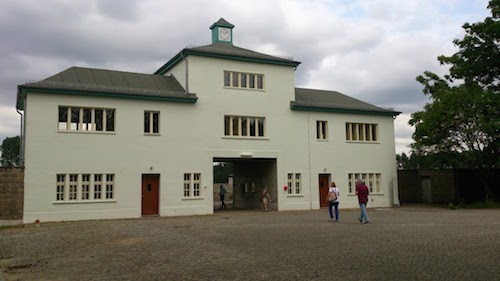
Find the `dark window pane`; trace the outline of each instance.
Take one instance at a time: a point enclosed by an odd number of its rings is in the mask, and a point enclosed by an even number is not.
[[[255,75],[251,74],[249,76],[249,88],[255,88]]]
[[[224,72],[224,86],[230,86],[230,73],[228,72]]]
[[[248,118],[246,117],[241,117],[241,122],[242,122],[241,124],[242,136],[247,136],[247,122]]]
[[[225,116],[224,119],[224,135],[228,136],[229,134],[230,136],[230,118],[229,116]]]
[[[232,132],[233,136],[237,136],[239,133],[239,124],[238,120],[239,118],[234,117],[233,120],[233,129],[232,127],[233,131]]]
[[[144,115],[144,131],[145,133],[149,133],[150,131],[150,114],[149,112],[145,112]]]
[[[238,74],[239,73],[233,73],[233,87],[239,87]]]
[[[242,88],[246,88],[247,86],[247,74],[241,74],[241,86]]]
[[[258,75],[257,78],[257,88],[259,89],[263,89],[263,77],[262,75]]]
[[[90,109],[83,109],[83,130],[91,130],[91,120],[92,110]]]
[[[67,122],[67,114],[68,108],[66,107],[59,107],[59,122]]]
[[[95,109],[95,119],[96,131],[103,131],[103,110],[101,109]]]
[[[74,130],[79,130],[79,124],[80,118],[79,114],[80,110],[79,108],[71,108],[71,129]]]
[[[114,129],[115,123],[114,125],[115,119],[115,110],[111,109],[107,109],[106,112],[106,131],[114,131]]]
[[[153,115],[153,133],[159,133],[159,113],[152,113]]]
[[[264,120],[265,119],[261,118],[256,119],[258,120],[258,135],[261,137],[265,136],[264,135]]]
[[[59,126],[58,128],[63,130],[67,130],[67,118],[68,108],[66,107],[59,107]]]
[[[251,118],[249,119],[250,123],[249,121],[250,125],[250,136],[256,136],[256,130],[255,119],[253,118]]]

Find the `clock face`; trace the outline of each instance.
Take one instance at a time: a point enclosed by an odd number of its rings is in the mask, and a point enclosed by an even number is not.
[[[230,29],[221,27],[218,31],[219,31],[219,40],[222,41],[230,41]]]

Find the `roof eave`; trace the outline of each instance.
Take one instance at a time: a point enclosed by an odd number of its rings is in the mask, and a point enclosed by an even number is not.
[[[162,75],[179,63],[183,58],[189,55],[195,55],[204,57],[217,58],[232,60],[258,63],[278,65],[285,66],[296,67],[302,62],[292,61],[283,61],[262,59],[250,58],[228,55],[203,52],[186,49],[184,49],[180,52],[160,68],[154,74],[158,75]]]
[[[192,103],[196,103],[198,97],[194,96],[187,96],[183,97],[179,96],[161,96],[139,95],[131,93],[113,92],[85,91],[80,90],[62,89],[51,89],[38,87],[28,86],[18,86],[18,94],[16,106],[17,109],[24,110],[24,101],[26,96],[28,92],[39,93],[64,94],[73,95],[77,95],[96,96],[103,97],[124,98],[128,99],[151,100],[166,101],[171,102]]]
[[[323,107],[313,106],[301,105],[291,102],[290,107],[291,110],[306,111],[325,112],[329,112],[349,114],[375,115],[378,116],[389,116],[393,117],[398,115],[402,112],[392,111],[374,111],[370,110],[352,109],[339,108],[329,107]]]

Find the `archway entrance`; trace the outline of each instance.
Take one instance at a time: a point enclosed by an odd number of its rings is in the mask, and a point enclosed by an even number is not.
[[[268,191],[272,199],[270,207],[273,210],[277,210],[277,172],[276,159],[259,158],[255,159],[227,158],[214,158],[214,181],[217,167],[217,163],[229,163],[231,164],[223,164],[232,166],[232,186],[229,185],[231,180],[226,180],[226,204],[228,208],[241,209],[262,209],[260,195],[263,185],[268,186]],[[220,199],[220,186],[225,183],[214,182],[214,210],[218,210],[221,206]]]

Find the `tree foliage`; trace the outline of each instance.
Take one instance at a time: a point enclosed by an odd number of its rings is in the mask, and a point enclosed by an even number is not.
[[[17,137],[13,137],[9,138],[9,137],[5,138],[0,147],[1,154],[0,161],[0,166],[7,167],[19,166],[20,164],[20,155],[19,151],[20,147],[20,140],[19,136],[15,136]]]
[[[493,0],[489,2],[488,8],[492,10],[492,16],[487,18],[482,22],[472,24],[466,23],[462,26],[466,33],[463,39],[456,39],[452,42],[459,48],[458,52],[451,56],[439,56],[438,59],[441,64],[446,64],[451,65],[450,74],[445,77],[451,81],[455,79],[463,79],[466,84],[471,83],[476,83],[485,89],[489,89],[498,92],[500,88],[499,84],[500,70],[500,21],[500,0]]]
[[[454,40],[454,44],[459,48],[458,52],[451,56],[441,56],[437,59],[443,64],[451,65],[449,73],[442,78],[431,72],[425,72],[416,79],[424,86],[423,93],[429,96],[430,102],[425,105],[423,110],[412,114],[409,124],[415,127],[415,131],[413,135],[412,154],[404,163],[427,168],[473,168],[486,171],[498,167],[500,151],[500,90],[499,86],[500,74],[500,25],[499,16],[500,0],[491,0],[488,7],[492,10],[492,16],[487,18],[482,22],[471,24],[467,23],[463,25],[465,32],[464,38]],[[489,180],[493,176],[486,173],[482,174],[483,185],[488,189],[491,184]],[[487,190],[486,194],[491,194],[491,190]]]
[[[233,163],[229,162],[219,162],[215,164],[214,164],[213,168],[214,172],[214,183],[228,183],[228,179],[233,173]]]

